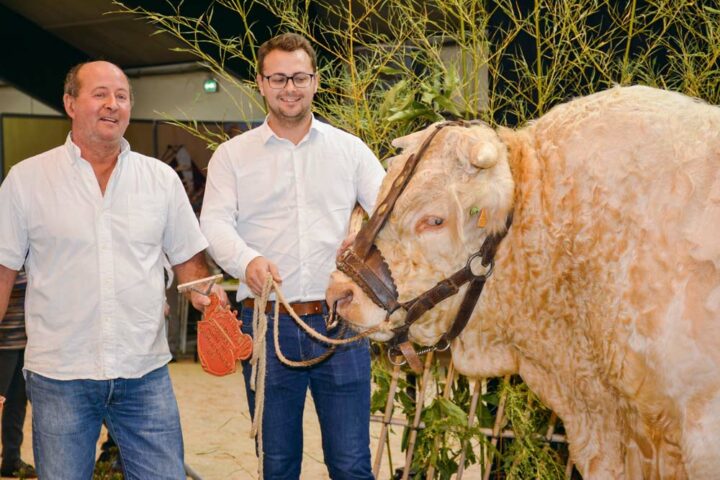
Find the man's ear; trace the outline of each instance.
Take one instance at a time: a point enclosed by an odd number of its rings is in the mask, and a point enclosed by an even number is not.
[[[262,75],[258,74],[256,77],[256,80],[260,94],[264,97],[265,96],[263,84],[263,79]]]
[[[316,72],[314,77],[314,87],[313,94],[316,94],[318,89],[320,78],[319,74],[320,73]]]
[[[74,118],[74,104],[75,98],[69,94],[65,93],[63,97],[63,101],[65,110],[68,116],[72,119]]]

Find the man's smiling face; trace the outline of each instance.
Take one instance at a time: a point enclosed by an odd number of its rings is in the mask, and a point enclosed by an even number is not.
[[[77,143],[90,145],[103,144],[115,144],[119,142],[128,127],[131,109],[131,98],[129,84],[127,78],[119,68],[107,62],[98,61],[86,64],[78,72],[77,76],[79,87],[76,97],[65,93],[64,100],[65,108],[72,121],[73,140]]]
[[[305,51],[300,49],[289,52],[277,49],[268,53],[263,62],[261,75],[258,75],[257,80],[261,94],[265,97],[271,121],[274,119],[283,124],[290,124],[301,123],[310,117],[312,101],[318,85],[316,76],[311,79],[310,84],[302,88],[297,87],[290,79],[282,89],[272,89],[265,77],[275,74],[283,74],[288,77],[298,73],[315,74],[311,60]]]

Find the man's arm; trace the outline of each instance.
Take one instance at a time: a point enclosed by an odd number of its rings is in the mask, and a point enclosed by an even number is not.
[[[237,211],[238,207],[237,188],[237,176],[229,154],[222,145],[215,153],[209,163],[203,205],[200,217],[200,223],[202,231],[210,246],[208,250],[217,264],[226,272],[242,281],[248,282],[245,276],[248,271],[253,272],[255,268],[249,268],[251,262],[261,256],[261,253],[249,247],[239,234],[237,228]]]
[[[203,250],[186,261],[176,265],[173,268],[179,284],[187,283],[196,280],[209,276],[209,273]],[[202,312],[206,306],[210,304],[210,300],[208,296],[203,295],[195,291],[191,291],[188,297],[194,308]],[[212,293],[216,294],[220,300],[221,304],[228,304],[227,294],[220,285],[216,284],[212,287]]]
[[[385,171],[380,162],[370,149],[364,144],[361,141],[356,152],[360,162],[356,174],[355,180],[358,194],[357,200],[369,216],[374,208],[382,181],[385,175]]]
[[[5,316],[10,297],[18,271],[6,267],[0,264],[0,322],[2,322]]]

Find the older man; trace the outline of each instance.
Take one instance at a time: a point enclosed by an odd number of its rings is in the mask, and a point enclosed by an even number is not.
[[[127,478],[184,479],[183,446],[178,410],[166,365],[171,358],[164,333],[164,263],[167,256],[181,284],[207,275],[203,251],[207,246],[177,174],[162,162],[131,151],[123,136],[129,123],[133,95],[127,78],[117,66],[100,60],[79,65],[70,70],[65,83],[64,105],[73,125],[65,144],[14,165],[0,189],[0,319],[6,310],[9,294],[18,270],[25,264],[28,277],[26,311],[27,344],[25,362],[28,395],[33,406],[33,439],[36,465],[41,479],[91,479],[94,462],[95,445],[104,419],[118,444]],[[197,309],[209,303],[209,298],[194,293],[191,300]]]

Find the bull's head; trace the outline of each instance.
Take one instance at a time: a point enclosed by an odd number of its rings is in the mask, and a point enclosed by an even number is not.
[[[340,271],[333,272],[327,294],[328,304],[336,304],[337,313],[360,330],[382,326],[371,338],[381,341],[392,339],[405,323],[414,300],[441,281],[458,273],[481,248],[490,245],[493,254],[497,243],[489,240],[500,239],[508,227],[508,219],[512,210],[514,184],[509,167],[507,149],[494,130],[484,125],[433,126],[394,141],[394,145],[402,149],[402,153],[391,160],[371,221],[363,229],[349,252],[338,261]],[[413,322],[409,332],[410,338],[417,343],[428,345],[435,344],[450,327],[462,301],[464,285],[458,293],[440,302],[430,310],[416,309],[422,313]],[[396,196],[398,185],[406,181],[405,176],[410,180],[394,201],[387,200]],[[354,264],[368,267],[366,274],[355,272]],[[384,208],[390,212],[382,222],[372,222],[382,216]],[[419,162],[410,172],[407,167],[419,158]],[[377,289],[372,286],[373,282],[381,284]]]

